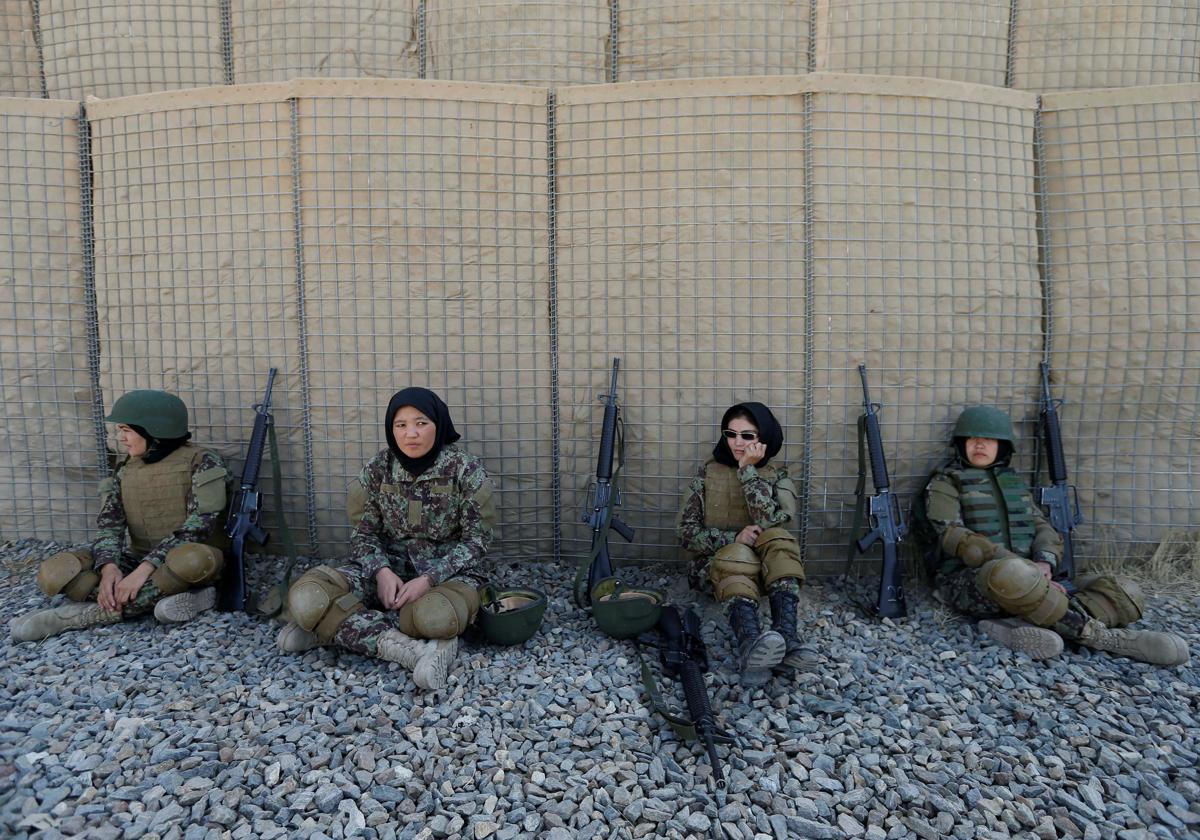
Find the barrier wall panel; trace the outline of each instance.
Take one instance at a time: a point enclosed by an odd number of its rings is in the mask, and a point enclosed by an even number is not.
[[[1067,461],[1087,522],[1081,530],[1089,552],[1121,550],[1133,543],[1155,543],[1169,530],[1193,530],[1200,499],[1195,477],[1200,469],[1194,444],[1200,430],[1196,412],[1200,387],[1200,185],[1200,85],[1048,96],[1044,101],[1045,190],[1052,296],[1054,393],[1065,400],[1061,414]]]
[[[752,398],[769,404],[784,425],[788,444],[777,461],[797,460],[802,446],[805,301],[802,84],[793,78],[633,84],[560,90],[557,117],[558,181],[558,305],[564,523],[578,522],[595,469],[603,406],[596,397],[607,391],[612,358],[621,357],[620,397],[626,425],[623,519],[639,531],[633,547],[612,536],[609,546],[617,559],[682,559],[673,531],[683,490],[713,448],[724,408]],[[567,524],[565,550],[572,560],[587,550],[587,527]]]
[[[295,261],[289,105],[285,86],[251,86],[140,97],[92,104],[89,110],[93,140],[97,298],[101,349],[101,382],[106,410],[124,391],[158,387],[178,394],[189,405],[194,442],[219,452],[239,476],[254,418],[251,406],[261,401],[269,367],[279,367],[271,404],[280,438],[284,499],[294,535],[305,543],[303,518],[306,507],[298,307]],[[269,531],[273,526],[275,508],[267,454],[261,476]]]
[[[1010,0],[818,0],[816,5],[815,68],[820,71],[926,77],[999,86],[1005,85],[1010,11]]]
[[[416,24],[417,0],[386,4],[345,0],[335,5],[314,0],[237,0],[231,4],[234,79],[239,83],[277,81],[311,76],[416,78],[419,74],[418,43]]]
[[[446,400],[465,449],[482,458],[497,487],[501,527],[497,558],[548,557],[553,551],[554,518],[550,362],[546,110],[546,90],[500,86],[480,87],[438,82],[376,83],[371,86],[305,83],[300,112],[305,295],[310,362],[317,511],[322,545],[343,550],[349,537],[344,491],[368,460],[385,446],[383,413],[392,393],[411,384],[431,388]]]
[[[428,61],[427,78],[432,79],[551,85],[599,83],[609,80],[610,10],[607,2],[596,0],[426,0],[426,16]]]
[[[82,99],[87,96],[116,97],[201,86],[222,84],[224,77],[218,0],[201,0],[185,3],[113,3],[97,0],[40,0],[40,15],[46,83],[50,98]]]
[[[29,537],[75,542],[88,541],[98,508],[95,490],[100,477],[95,429],[91,414],[92,388],[88,362],[87,323],[80,214],[80,170],[76,103],[44,100],[0,99],[0,396],[0,423],[4,430],[4,445],[0,452],[0,541]]]
[[[1020,0],[1013,41],[1013,88],[1044,91],[1152,85],[1200,81],[1200,7],[1190,0],[1102,0]]]
[[[807,73],[810,45],[810,3],[806,0],[749,0],[740,3],[727,0],[705,0],[701,2],[663,2],[659,0],[622,0],[618,6],[618,81],[634,81],[706,76],[762,75],[786,75]]]
[[[960,409],[977,403],[998,404],[1018,421],[1031,417],[1043,340],[1034,192],[1033,127],[1036,101],[1032,95],[944,82],[833,77],[814,81],[820,90],[813,98],[813,417],[808,549],[814,572],[836,572],[851,535],[857,462],[856,419],[864,410],[857,363],[867,364],[873,400],[884,404],[881,425],[894,490],[907,506],[932,468],[945,458],[949,431]],[[1029,445],[1021,445],[1019,463],[1028,463]]]
[[[0,97],[42,97],[41,73],[37,51],[32,3],[27,0],[0,0]]]

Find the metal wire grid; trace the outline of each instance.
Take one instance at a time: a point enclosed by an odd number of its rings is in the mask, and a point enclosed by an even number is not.
[[[1062,95],[1046,106],[1043,116],[1046,225],[1050,231],[1049,267],[1055,317],[1054,392],[1066,400],[1061,412],[1067,459],[1087,522],[1081,529],[1085,555],[1103,553],[1113,544],[1157,543],[1168,530],[1193,530],[1200,498],[1195,479],[1200,468],[1194,444],[1200,432],[1195,410],[1200,401],[1200,233],[1200,91],[1191,85],[1148,91],[1143,102],[1134,97],[1108,107],[1095,107]]]
[[[631,81],[706,76],[803,74],[808,71],[810,50],[810,3],[791,0],[708,0],[704,2],[663,2],[659,0],[621,0],[619,11],[619,81]]]
[[[271,404],[279,430],[285,509],[297,512],[305,509],[301,405],[292,203],[289,110],[287,102],[212,105],[175,98],[164,109],[107,115],[101,105],[92,109],[97,308],[102,357],[101,378],[106,406],[128,389],[161,388],[178,394],[188,404],[194,442],[219,453],[239,476],[254,417],[252,406],[262,400],[269,366],[279,367]],[[261,475],[269,522],[275,514],[268,452]],[[299,543],[305,535],[293,526]]]
[[[114,97],[163,90],[222,84],[224,79],[218,0],[170,4],[157,2],[88,4],[77,0],[40,0],[40,21],[46,82],[49,98],[82,100],[85,96]]]
[[[577,557],[589,536],[579,519],[595,469],[603,406],[597,397],[607,391],[612,357],[622,358],[619,394],[625,420],[624,518],[639,530],[633,547],[614,538],[610,543],[615,558],[680,559],[673,528],[683,489],[713,448],[724,408],[750,398],[770,404],[783,425],[788,443],[778,461],[795,462],[803,439],[805,299],[804,280],[803,99],[795,95],[704,95],[572,103],[562,91],[557,111],[559,352],[565,553]]]
[[[281,3],[270,0],[231,0],[233,77],[239,83],[275,81],[311,76],[416,78],[419,74],[416,0],[385,4],[347,0],[332,4],[323,0]]]
[[[82,244],[77,234],[80,200],[78,134],[71,102],[21,109],[21,104],[10,100],[0,112],[0,313],[0,386],[3,390],[0,412],[5,441],[0,456],[0,541],[31,536],[83,539],[90,531],[98,507],[94,490],[99,479],[91,422]]]
[[[907,501],[944,456],[949,429],[961,408],[978,403],[1000,405],[1018,421],[1032,416],[1037,365],[1042,351],[1042,294],[1038,272],[1033,150],[1033,97],[1026,106],[920,96],[813,93],[813,405],[809,443],[812,459],[808,522],[808,556],[816,573],[838,570],[851,534],[857,456],[856,419],[863,411],[863,395],[856,365],[867,364],[873,401],[883,403],[882,428],[894,490]],[[1030,446],[1019,446],[1020,464],[1027,464]]]
[[[434,79],[524,83],[537,85],[602,83],[608,80],[609,62],[610,13],[607,0],[566,1],[562,0],[425,0],[428,78]]]
[[[817,70],[885,75],[918,76],[1004,86],[1009,41],[1010,0],[822,0],[817,0],[816,49]]]
[[[27,0],[3,0],[0,4],[0,96],[37,97],[45,96],[37,43],[36,4]]]
[[[499,554],[510,558],[552,555],[555,517],[552,487],[552,428],[550,382],[550,333],[546,312],[549,295],[545,93],[530,91],[524,102],[393,97],[300,98],[301,209],[304,232],[305,281],[317,512],[322,545],[343,544],[348,536],[344,491],[366,462],[384,447],[383,410],[393,392],[409,385],[429,386],[446,400],[465,449],[483,459],[497,486],[501,519]]]
[[[1200,80],[1200,7],[1192,0],[1102,1],[1090,0],[1020,0],[1013,41],[1013,88],[1044,91],[1165,84]]]

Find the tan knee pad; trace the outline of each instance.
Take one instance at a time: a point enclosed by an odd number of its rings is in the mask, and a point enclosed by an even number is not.
[[[92,568],[92,558],[89,550],[83,549],[76,551],[62,552],[54,555],[41,563],[36,574],[38,587],[49,597],[61,593],[73,601],[86,601],[101,578]]]
[[[803,583],[805,575],[798,542],[786,528],[771,528],[763,531],[755,542],[754,551],[761,560],[764,580],[764,585],[768,587],[777,580],[784,578],[794,578]]]
[[[1035,564],[1021,557],[995,558],[981,566],[976,574],[976,582],[979,590],[998,604],[1006,613],[1021,617],[1033,624],[1044,627],[1051,627],[1066,613],[1068,606],[1068,597],[1056,587],[1052,586]]]
[[[198,543],[186,543],[175,547],[168,552],[164,561],[150,577],[150,581],[165,595],[173,595],[216,580],[224,564],[223,553],[215,547]]]
[[[762,562],[751,548],[743,544],[734,542],[723,547],[716,552],[709,565],[709,578],[713,585],[716,598],[720,603],[735,597],[742,597],[756,601],[762,594],[757,583],[762,566]]]
[[[322,644],[329,643],[340,625],[347,617],[363,608],[361,598],[352,592],[349,580],[339,571],[325,564],[308,570],[288,590],[288,609],[293,620],[304,629],[314,633]]]
[[[416,638],[433,639],[444,639],[455,638],[463,633],[476,616],[480,601],[478,593],[474,587],[461,580],[450,580],[436,586],[416,601],[401,608],[397,614],[401,632]]]
[[[1120,628],[1139,620],[1144,613],[1145,599],[1141,588],[1129,578],[1097,575],[1083,577],[1076,581],[1077,591],[1074,597],[1090,615],[1111,628]]]

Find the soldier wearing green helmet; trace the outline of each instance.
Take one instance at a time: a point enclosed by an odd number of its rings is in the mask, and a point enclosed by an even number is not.
[[[117,400],[106,419],[116,425],[116,439],[125,452],[113,475],[100,484],[101,509],[97,519],[97,534],[90,547],[59,553],[42,562],[37,574],[38,585],[48,596],[65,595],[69,603],[20,616],[9,625],[14,641],[36,641],[70,630],[111,624],[151,612],[161,622],[185,622],[215,605],[215,583],[224,563],[224,520],[230,474],[218,455],[189,443],[187,407],[179,397],[159,390],[131,391]]]
[[[1084,646],[1159,665],[1180,665],[1188,660],[1187,645],[1174,634],[1122,628],[1143,616],[1144,598],[1132,580],[1097,576],[1079,579],[1070,591],[1053,578],[1064,544],[1033,499],[1028,484],[1008,465],[1017,445],[1009,415],[992,406],[973,406],[960,413],[952,431],[953,453],[948,463],[931,477],[923,493],[921,516],[936,543],[935,592],[939,599],[959,612],[982,619],[980,629],[1001,643],[1041,660],[1059,655],[1065,639]]]

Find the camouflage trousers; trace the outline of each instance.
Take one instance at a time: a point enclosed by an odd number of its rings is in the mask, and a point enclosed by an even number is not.
[[[123,618],[132,618],[152,613],[158,601],[166,597],[152,581],[148,579],[129,602],[123,607],[122,614]],[[118,568],[123,575],[128,575],[140,565],[141,561],[123,553],[117,563]],[[99,586],[96,586],[88,596],[88,601],[98,601]]]
[[[1007,614],[996,602],[981,592],[977,585],[977,569],[961,566],[946,572],[939,572],[935,580],[935,592],[937,599],[947,606],[959,613],[970,617],[982,619],[1003,617]]]
[[[704,558],[691,564],[688,574],[689,585],[694,591],[701,592],[715,599],[715,592],[709,576],[709,565],[712,558]],[[770,584],[769,591],[784,590],[799,598],[802,582],[794,577],[784,577]]]

